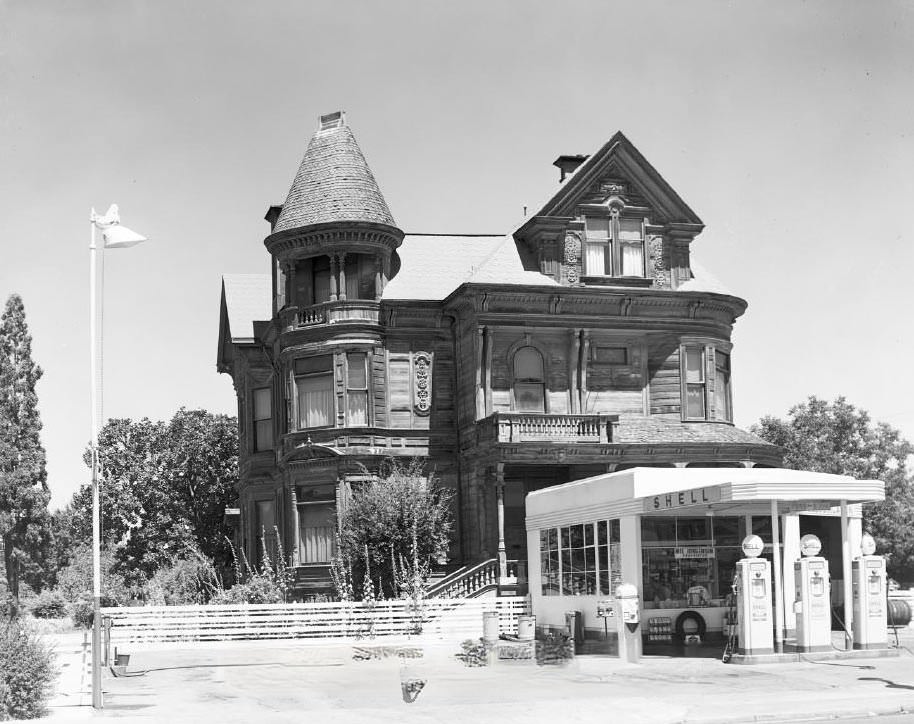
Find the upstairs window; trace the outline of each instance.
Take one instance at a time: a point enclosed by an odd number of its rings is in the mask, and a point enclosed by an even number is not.
[[[643,220],[640,218],[612,216],[585,216],[585,230],[584,271],[585,276],[598,277],[645,277]]]
[[[682,415],[683,420],[708,420],[732,422],[731,373],[730,352],[718,349],[712,344],[696,343],[684,344],[681,349]]]
[[[682,375],[684,392],[684,419],[706,419],[706,387],[705,364],[705,346],[689,346],[683,347]]]
[[[715,354],[715,419],[728,422],[732,422],[732,407],[730,374],[730,354],[716,349]]]
[[[545,387],[543,358],[538,350],[530,346],[520,348],[515,354],[513,364],[514,370],[514,393],[515,411],[545,413]]]
[[[349,352],[347,356],[347,425],[352,426],[368,426],[368,389],[367,356],[365,352]]]
[[[294,368],[298,407],[298,429],[333,426],[335,412],[333,382],[332,357],[328,355],[318,357],[295,360]]]
[[[252,390],[253,414],[254,452],[259,452],[273,449],[272,402],[270,387],[265,387]]]
[[[326,256],[314,257],[312,264],[312,285],[313,295],[311,300],[312,304],[319,304],[330,300],[331,292],[331,271],[330,258]]]

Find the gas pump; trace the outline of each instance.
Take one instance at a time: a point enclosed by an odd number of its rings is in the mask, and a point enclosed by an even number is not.
[[[632,663],[638,663],[642,654],[642,639],[640,629],[640,600],[637,587],[631,584],[623,583],[616,587],[615,596],[615,601],[618,608],[617,618],[618,630],[618,644],[619,658]]]
[[[875,542],[870,534],[863,534],[861,542],[862,555],[852,561],[853,621],[853,649],[883,649],[888,647],[887,626],[887,599],[885,559],[881,556],[875,555]]]
[[[738,644],[736,648],[738,654],[747,655],[774,654],[773,637],[771,570],[769,561],[759,558],[765,545],[758,535],[749,535],[742,541],[742,549],[746,557],[738,561],[736,565],[737,630]]]
[[[794,563],[795,593],[794,610],[796,614],[796,647],[799,652],[818,652],[831,650],[831,629],[830,584],[827,560],[817,555],[821,549],[821,543],[816,535],[807,534],[801,537],[800,544],[802,557]]]

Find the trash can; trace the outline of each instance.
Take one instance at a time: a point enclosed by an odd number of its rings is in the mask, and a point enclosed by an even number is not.
[[[499,620],[497,611],[483,611],[483,641],[488,644],[493,644],[499,640]]]
[[[567,633],[574,642],[576,646],[582,644],[584,640],[583,617],[581,611],[566,611],[565,616]]]
[[[535,635],[535,617],[531,615],[518,616],[517,634],[517,638],[522,641],[530,641],[534,639]]]

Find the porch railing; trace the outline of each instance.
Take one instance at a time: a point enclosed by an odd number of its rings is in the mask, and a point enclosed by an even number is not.
[[[324,324],[331,324],[351,322],[360,322],[377,323],[379,318],[379,302],[375,300],[356,299],[331,301],[305,307],[287,306],[279,311],[280,323],[283,329],[287,330]]]
[[[607,443],[612,442],[612,424],[618,420],[617,415],[588,415],[497,412],[477,423],[478,436],[483,437],[495,437],[495,441],[501,443],[542,442]]]

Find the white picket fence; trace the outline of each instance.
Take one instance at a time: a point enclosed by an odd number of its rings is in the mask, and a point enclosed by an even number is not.
[[[339,602],[217,606],[205,605],[102,608],[101,613],[109,634],[109,642],[114,645],[264,639],[314,639],[324,641],[359,641],[382,638],[399,640],[417,638],[427,641],[459,641],[482,636],[483,612],[497,611],[500,633],[516,634],[518,617],[531,613],[530,600],[526,597],[492,597],[475,599],[427,599],[417,608],[407,600],[378,601],[372,607],[360,602]]]

